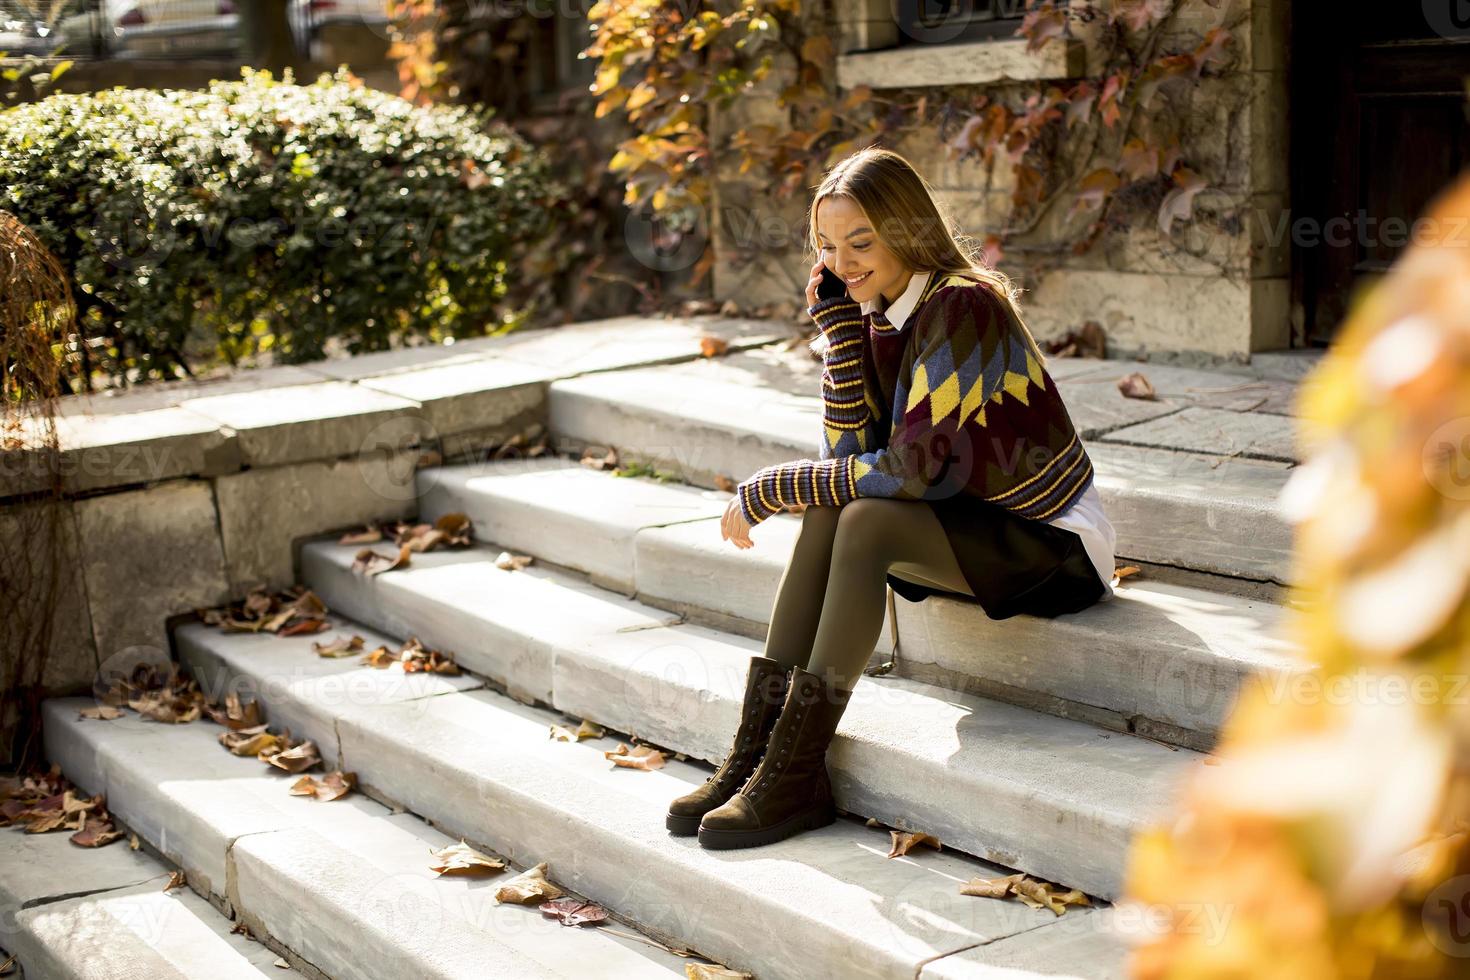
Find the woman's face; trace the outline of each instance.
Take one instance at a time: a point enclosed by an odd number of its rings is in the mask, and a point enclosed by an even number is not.
[[[883,295],[883,307],[899,297],[907,286],[914,271],[905,267],[898,257],[884,246],[861,209],[850,197],[827,197],[817,204],[817,232],[823,263],[847,282],[849,297],[860,303]]]

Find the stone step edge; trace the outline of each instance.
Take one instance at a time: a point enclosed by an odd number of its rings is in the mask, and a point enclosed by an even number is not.
[[[911,792],[911,784],[896,775],[917,765],[938,767],[936,779],[946,774],[945,764],[922,754],[906,756],[890,714],[876,708],[850,717],[860,723],[838,733],[829,762],[840,807],[864,817],[874,817],[891,826],[935,832],[960,851],[1055,880],[1068,880],[1093,894],[1112,896],[1120,869],[1100,853],[1125,848],[1128,840],[1168,805],[1161,787],[1146,787],[1140,774],[1135,809],[1119,808],[1116,801],[1072,790],[1049,791],[1032,777],[1020,780],[1001,766],[966,767],[962,784],[994,792],[1000,811],[1011,815],[980,830],[957,818],[941,803]],[[647,692],[648,676],[628,671],[620,659],[599,657],[590,646],[561,651],[587,677],[579,682],[563,680],[544,710],[593,721],[616,731],[632,731],[653,744],[713,763],[721,759],[738,716],[743,677],[721,677],[722,664],[700,662],[706,682],[672,685],[653,674],[654,693]],[[290,700],[299,696],[273,683],[258,657],[216,649],[215,630],[195,624],[180,624],[173,638],[180,658],[196,676],[207,676],[219,688],[221,672],[246,679],[249,690],[276,690]],[[874,679],[864,692],[869,699],[930,697],[935,704],[953,703],[957,697],[974,708],[1039,724],[1066,742],[1069,730],[1105,732],[1086,722],[1065,719],[973,695],[932,688],[917,681],[895,678],[891,683]],[[1176,780],[1202,756],[1188,749],[1154,748],[1155,740],[1141,740],[1131,751],[1154,752]],[[1026,828],[1038,819],[1061,822],[1077,839],[1063,846],[1029,847]],[[350,624],[335,627],[332,635],[395,635],[393,625],[367,621],[363,630],[339,607],[328,616]],[[1097,779],[1087,777],[1098,763],[1083,762],[1075,787],[1110,786],[1123,774],[1109,770]],[[605,696],[604,679],[611,674],[623,677],[626,707]],[[314,714],[306,703],[288,708],[293,721]],[[650,715],[648,696],[668,705],[658,716]],[[316,728],[325,739],[337,735],[320,721]],[[573,677],[573,669],[556,668],[557,678]],[[1095,743],[1097,753],[1110,754],[1115,749]],[[472,662],[463,668],[483,677]],[[1136,736],[1114,733],[1110,737],[1130,739]]]
[[[151,839],[141,831],[135,831],[120,819],[115,819],[117,825],[137,834],[150,855],[184,872],[190,891],[225,919],[245,923],[256,939],[289,962],[292,968],[316,980],[332,980],[333,976],[310,961],[299,951],[277,937],[265,924],[262,913],[241,897],[241,881],[232,869],[226,887],[229,895],[215,893],[203,887],[198,877],[186,868],[180,867],[159,853],[160,841]],[[453,843],[451,835],[420,814],[409,812],[395,801],[374,793],[372,787],[360,787],[352,791],[384,810],[370,819],[385,821],[400,815],[406,815],[422,823],[422,830],[447,838],[442,843]],[[233,869],[237,865],[236,847],[246,841],[251,848],[263,838],[294,834],[295,828],[275,828],[231,835],[222,829],[217,832],[225,842],[225,865]],[[69,733],[76,734],[76,708],[94,705],[89,698],[49,698],[43,704],[43,712],[48,712],[47,721],[55,726],[58,721],[69,722]],[[335,894],[335,902],[317,901],[322,914],[316,917],[346,924],[362,921],[353,918],[360,903]],[[289,886],[292,876],[252,855],[251,862],[267,871],[261,878],[269,883],[283,882]],[[333,847],[334,867],[344,868],[352,864],[353,853],[344,847]],[[624,928],[639,931],[640,926],[613,908],[607,907],[608,918]],[[432,971],[421,957],[402,964],[413,971],[403,975],[414,975]],[[613,938],[592,929],[578,929],[576,934],[594,941],[617,942]],[[507,870],[497,880],[504,881],[526,869],[515,861],[506,859]],[[553,869],[552,878],[568,896],[584,898],[557,879]],[[100,738],[105,730],[95,722],[88,722],[82,732],[95,731]],[[492,857],[506,858],[491,848],[479,845],[471,838],[470,842]],[[159,725],[159,736],[165,737],[180,728]],[[691,963],[709,959],[691,950]],[[170,822],[162,819],[157,825],[166,833]],[[244,771],[254,760],[239,758]],[[188,724],[217,726],[207,721],[201,720]],[[535,909],[528,909],[526,915],[536,915]],[[405,960],[415,955],[405,950]]]

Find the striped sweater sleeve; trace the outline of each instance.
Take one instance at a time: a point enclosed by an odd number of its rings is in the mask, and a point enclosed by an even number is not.
[[[1011,362],[1023,340],[1008,328],[1000,300],[984,288],[945,287],[925,304],[914,327],[919,345],[908,380],[899,385],[894,397],[906,405],[901,423],[894,427],[887,447],[819,460],[803,459],[763,468],[735,488],[746,520],[753,525],[792,505],[840,506],[862,495],[906,499],[942,499],[963,492],[977,464],[964,431],[967,421],[979,415],[976,424],[984,425],[984,405],[1000,392],[1006,371],[994,368]]]
[[[846,296],[823,299],[807,310],[829,343],[822,359],[824,363],[821,381],[823,428],[818,460],[836,458],[870,450],[876,446],[876,423],[866,397],[863,374],[864,352],[868,342],[860,305]]]

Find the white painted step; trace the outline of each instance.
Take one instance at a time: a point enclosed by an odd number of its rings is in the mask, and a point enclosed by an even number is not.
[[[68,831],[29,835],[13,827],[0,833],[0,948],[15,956],[29,980],[93,980],[105,977],[146,977],[160,980],[300,978],[299,972],[276,966],[278,954],[261,943],[232,932],[232,922],[188,888],[163,889],[173,869],[141,850],[133,851],[124,839],[94,850],[71,844]]]
[[[861,679],[839,727],[829,758],[838,805],[855,814],[930,833],[961,850],[1110,899],[1118,894],[1129,841],[1136,831],[1169,810],[1175,785],[1203,759],[1198,753],[899,677]],[[761,650],[755,642],[693,625],[618,631],[638,610],[622,597],[590,598],[544,571],[539,577],[494,568],[482,552],[482,559],[441,563],[432,571],[439,588],[406,589],[419,571],[412,568],[358,580],[375,591],[357,595],[352,615],[390,607],[404,621],[429,625],[454,615],[457,635],[476,646],[451,650],[464,665],[540,656],[550,665],[551,689],[544,701],[562,711],[706,760],[717,761],[727,752],[737,723],[750,657]],[[336,708],[380,699],[369,675],[385,672],[314,657],[309,639],[225,633],[194,622],[175,630],[178,656],[216,697],[233,679],[245,690],[278,690],[271,709],[292,725],[309,715],[317,719],[307,731],[330,737],[327,716],[338,717]],[[549,637],[514,633],[503,615],[532,624],[560,620],[564,631]],[[441,590],[457,596],[476,591],[480,599],[448,610],[435,596]],[[359,632],[374,646],[378,636],[333,615],[333,635]],[[321,593],[331,606],[354,583],[341,577]],[[441,698],[404,701],[406,709],[425,715]],[[465,576],[463,587],[443,587],[453,572]],[[355,699],[336,696],[345,687],[365,692]],[[400,787],[381,787],[395,799]]]
[[[88,792],[106,792],[110,810],[187,872],[193,887],[222,901],[258,935],[267,935],[330,977],[466,977],[475,976],[635,978],[682,975],[682,960],[651,945],[593,929],[567,928],[529,908],[498,906],[491,897],[494,881],[435,876],[427,867],[429,852],[455,842],[411,814],[394,812],[359,792],[329,803],[288,795],[294,777],[253,759],[233,756],[217,743],[220,727],[208,721],[172,726],[145,721],[132,712],[111,723],[78,719],[78,709],[92,702],[76,698],[48,700],[43,706],[47,755]],[[351,691],[346,699],[379,702],[384,692],[371,684],[337,689],[322,683],[315,691]],[[384,699],[409,709],[437,698],[392,698]],[[281,699],[265,690],[274,710]],[[323,745],[335,757],[336,740]]]
[[[766,847],[736,852],[705,851],[693,838],[669,836],[663,824],[668,801],[702,782],[709,768],[673,761],[658,771],[642,772],[614,768],[603,756],[613,737],[566,744],[548,738],[550,724],[567,722],[566,716],[523,704],[487,689],[471,689],[411,700],[375,702],[370,694],[329,706],[341,755],[370,792],[523,863],[548,860],[558,881],[625,914],[656,935],[667,936],[760,977],[912,977],[919,963],[1031,930],[1044,930],[1061,921],[1050,912],[958,895],[958,884],[972,877],[1004,874],[1011,870],[947,850],[887,860],[888,834],[852,819]],[[313,697],[315,685],[263,683],[257,678],[283,671],[294,675],[293,639],[214,633],[230,643],[213,643],[184,627],[178,646],[187,663],[198,664],[215,649],[220,670],[253,677],[245,682],[296,703]],[[984,793],[948,790],[952,807],[988,821],[998,802]],[[860,725],[847,753],[876,767],[889,749],[866,741],[869,733]],[[1103,963],[1118,954],[1119,938],[1100,927],[1093,934],[1092,958]],[[990,977],[989,966],[968,965],[961,975]],[[344,675],[370,669],[336,661]],[[910,704],[907,722],[929,725]],[[945,720],[954,752],[956,718]],[[295,718],[310,712],[299,702],[288,709]],[[1039,817],[1030,833],[1039,837],[1048,824]],[[1097,914],[1096,907],[1066,913]],[[866,705],[855,718],[873,714]]]
[[[1141,718],[1164,738],[1205,749],[1223,724],[1242,684],[1256,674],[1273,679],[1303,670],[1288,636],[1285,610],[1275,603],[1200,588],[1141,580],[1123,580],[1112,599],[1077,613],[1050,619],[1026,616],[993,621],[974,603],[932,597],[918,604],[894,600],[902,663],[980,680],[979,693],[1126,731]],[[721,537],[718,517],[729,494],[637,478],[619,478],[566,461],[542,459],[529,467],[521,461],[487,462],[420,470],[420,518],[428,521],[455,510],[471,515],[477,539],[595,574],[591,578],[662,607],[766,624],[801,521],[797,515],[777,515],[752,530],[753,549],[737,549]],[[891,624],[885,623],[878,645],[883,656],[891,651]],[[314,554],[308,548],[306,579],[315,582]],[[739,631],[764,637],[762,629]],[[366,614],[358,604],[351,615]]]
[[[821,439],[820,365],[795,363],[770,351],[749,351],[717,359],[580,376],[552,382],[548,390],[549,427],[558,441],[570,447],[586,443],[614,447],[630,459],[649,461],[690,483],[713,488],[717,474],[739,481],[767,465],[815,455]],[[1276,510],[1276,500],[1291,468],[1290,462],[1210,456],[1102,441],[1106,433],[1176,412],[1189,403],[1188,396],[1154,402],[1116,398],[1098,402],[1092,376],[1118,370],[1105,362],[1056,359],[1049,366],[1088,446],[1104,505],[1118,533],[1118,553],[1123,557],[1248,579],[1286,583],[1290,574],[1291,530]],[[1273,416],[1271,421],[1284,427],[1286,418]],[[1167,372],[1166,366],[1150,366],[1150,371]]]

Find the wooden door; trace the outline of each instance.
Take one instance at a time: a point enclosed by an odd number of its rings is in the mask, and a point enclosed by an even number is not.
[[[1292,128],[1291,157],[1293,303],[1305,327],[1294,346],[1326,346],[1342,322],[1354,292],[1383,273],[1412,238],[1413,224],[1433,197],[1470,164],[1470,127],[1466,85],[1470,78],[1470,0],[1345,0],[1328,6],[1299,0],[1293,5],[1291,79]]]

